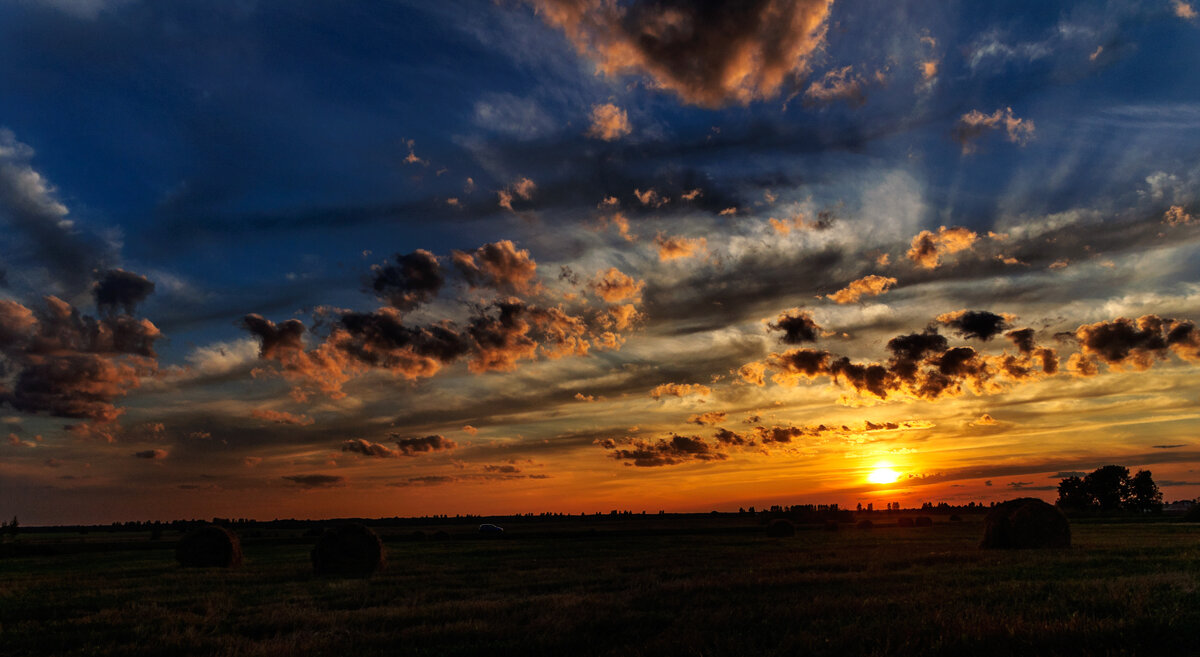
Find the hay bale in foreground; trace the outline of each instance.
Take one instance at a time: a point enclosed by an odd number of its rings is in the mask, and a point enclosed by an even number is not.
[[[1067,518],[1057,507],[1035,498],[1018,498],[997,504],[988,514],[984,522],[984,534],[980,545],[982,549],[1070,548],[1070,528]]]
[[[858,521],[857,526],[860,529],[872,529],[874,526],[874,522],[868,519],[865,519]]]
[[[950,523],[959,523],[963,522],[963,518],[956,514],[952,514],[948,519]]]
[[[932,527],[934,523],[931,517],[925,516],[920,516],[915,519],[915,526],[920,527]]]
[[[351,577],[369,577],[385,566],[385,551],[382,541],[374,531],[363,525],[355,523],[349,523],[326,529],[317,542],[311,553],[314,574],[320,576]]]
[[[826,521],[823,528],[827,531],[839,531],[840,527],[839,523],[835,521]]]
[[[902,517],[898,519],[897,524],[900,527],[911,527],[915,526],[914,518],[908,517]]]
[[[238,537],[231,531],[221,526],[208,524],[188,532],[179,541],[176,547],[176,559],[182,567],[235,567],[241,565],[243,556]]]
[[[766,528],[766,534],[770,537],[790,537],[794,536],[796,531],[794,526],[790,521],[779,518],[771,521]]]

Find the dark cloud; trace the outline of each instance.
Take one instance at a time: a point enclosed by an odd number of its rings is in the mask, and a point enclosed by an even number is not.
[[[615,459],[625,461],[629,464],[639,467],[654,467],[672,465],[693,461],[710,461],[725,460],[727,456],[697,436],[686,436],[671,434],[670,438],[660,439],[654,443],[637,439],[630,440],[626,443],[618,443],[610,439],[599,443],[603,448],[611,450],[610,456]]]
[[[441,435],[429,435],[422,437],[398,438],[392,434],[400,453],[406,456],[415,456],[419,454],[455,449],[458,445],[454,441]]]
[[[519,468],[513,465],[485,465],[484,468],[485,472],[505,474],[515,474],[520,472]]]
[[[734,102],[743,104],[775,97],[783,87],[795,85],[796,79],[808,70],[810,56],[823,44],[830,0],[754,0],[732,3],[692,3],[675,0],[645,0],[621,5],[576,0],[530,0],[536,10],[547,23],[562,30],[579,52],[593,60],[600,71],[611,76],[633,72],[652,77],[654,86],[674,92],[685,102],[712,108]]]
[[[343,442],[340,448],[342,452],[351,452],[360,454],[368,457],[383,458],[393,458],[397,456],[397,452],[384,445],[377,443],[373,443],[363,439],[352,439]]]
[[[419,249],[409,254],[398,254],[394,256],[395,263],[374,267],[370,279],[370,287],[379,298],[397,309],[404,311],[411,310],[434,299],[444,284],[444,278],[436,256],[428,251]]]
[[[784,332],[779,341],[785,344],[801,344],[805,342],[816,342],[821,335],[822,329],[812,318],[811,313],[797,308],[781,313],[775,321],[768,324],[769,329]]]
[[[134,313],[137,306],[154,292],[156,285],[146,277],[119,269],[111,269],[102,273],[94,284],[92,290],[97,308],[101,313],[111,314],[121,310],[130,315]]]
[[[1024,328],[1010,331],[1006,333],[1006,337],[1010,338],[1019,351],[1026,354],[1030,353],[1034,350],[1035,342],[1035,331],[1030,328]]]
[[[157,366],[154,344],[162,335],[148,320],[122,315],[111,315],[97,319],[81,314],[68,303],[55,297],[46,297],[43,310],[34,311],[16,302],[0,300],[0,355],[4,356],[4,368],[16,374],[11,390],[0,384],[0,401],[19,411],[90,420],[103,423],[112,422],[123,412],[114,405],[117,399],[139,384],[140,377],[153,372]]]
[[[165,459],[168,455],[168,451],[161,449],[150,449],[133,453],[133,456],[140,459],[157,460]]]
[[[444,366],[466,357],[471,372],[510,371],[517,368],[518,361],[536,359],[539,353],[548,358],[586,355],[592,347],[619,349],[624,339],[619,332],[630,328],[640,315],[633,304],[617,305],[585,316],[572,314],[561,306],[542,307],[517,297],[504,297],[483,305],[476,304],[465,329],[447,319],[424,326],[407,326],[397,308],[387,306],[372,312],[343,312],[327,325],[329,333],[312,349],[305,348],[305,325],[296,318],[277,324],[256,314],[245,316],[241,326],[260,339],[260,358],[279,362],[283,376],[300,384],[294,394],[306,399],[308,386],[334,397],[343,396],[342,383],[370,369],[383,369],[410,380],[433,376]],[[532,279],[517,278],[524,282],[510,286],[533,289]]]
[[[1060,471],[1050,476],[1050,478],[1055,479],[1060,479],[1074,477],[1084,477],[1088,473],[1081,471]]]
[[[1097,359],[1111,366],[1127,366],[1140,370],[1148,369],[1156,360],[1164,360],[1172,352],[1184,359],[1195,362],[1200,360],[1200,334],[1192,321],[1163,318],[1156,315],[1146,315],[1134,320],[1122,317],[1108,322],[1099,322],[1078,327],[1074,333],[1084,358]]]
[[[405,326],[398,311],[391,308],[383,308],[371,313],[352,312],[343,314],[337,321],[338,328],[325,343],[361,364],[386,370],[409,379],[432,376],[445,364],[452,363],[468,352],[471,346],[468,336],[451,322],[446,321],[422,327]]]
[[[779,384],[794,385],[801,381],[827,377],[833,382],[843,384],[868,397],[887,399],[897,394],[930,400],[961,393],[965,387],[979,394],[998,390],[1002,380],[1019,381],[1057,373],[1057,354],[1049,348],[1035,347],[1030,352],[1017,356],[1006,354],[992,356],[980,353],[969,347],[950,347],[946,339],[932,327],[922,332],[897,336],[888,341],[887,348],[893,354],[886,363],[856,362],[824,350],[801,348],[770,354],[763,360],[745,364],[737,371],[744,381],[761,385],[767,372],[773,371],[772,379]],[[995,323],[989,318],[985,322],[964,324],[975,336],[997,334],[1001,329],[991,330]]]
[[[1153,445],[1152,448],[1157,449],[1174,449],[1188,446],[1185,444],[1164,444],[1162,445]]]
[[[344,485],[345,481],[344,477],[336,475],[316,474],[306,474],[304,475],[297,475],[283,476],[282,478],[295,484],[301,487],[311,489],[337,487]]]
[[[954,328],[959,335],[965,338],[974,338],[984,341],[988,341],[996,335],[1010,328],[1011,316],[998,315],[988,311],[960,310],[938,316],[937,321]]]
[[[525,480],[536,480],[549,479],[551,475],[541,474],[509,473],[502,472],[491,472],[487,473],[476,473],[453,475],[428,475],[408,478],[404,481],[389,483],[388,486],[396,487],[433,486],[456,483],[482,483],[500,481]]]

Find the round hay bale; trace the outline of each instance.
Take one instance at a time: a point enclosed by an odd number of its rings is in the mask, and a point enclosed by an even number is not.
[[[320,576],[353,577],[369,577],[385,566],[385,551],[382,541],[376,533],[364,525],[352,523],[326,529],[317,542],[311,553],[314,574]]]
[[[914,518],[908,517],[902,517],[897,520],[897,525],[901,527],[911,527],[915,526]]]
[[[1067,518],[1057,507],[1035,498],[1018,498],[997,504],[984,519],[984,534],[979,548],[988,549],[1065,548],[1070,546],[1070,528]]]
[[[857,526],[860,529],[872,529],[874,526],[874,522],[868,519],[865,519],[858,521]]]
[[[963,518],[957,514],[953,514],[947,519],[951,523],[959,523],[963,522]]]
[[[176,559],[182,567],[236,567],[242,563],[242,553],[239,539],[234,533],[223,527],[217,525],[207,524],[189,532],[180,539],[176,547]]]
[[[1200,503],[1193,503],[1186,511],[1183,517],[1183,522],[1200,522]]]
[[[826,521],[823,528],[827,531],[838,531],[840,528],[839,523],[835,521]]]
[[[790,537],[794,536],[796,531],[794,526],[789,520],[778,518],[771,521],[766,528],[766,536],[779,538],[782,537]]]
[[[433,535],[433,539],[439,541],[451,540],[451,535],[447,532],[443,530],[438,530]]]
[[[933,522],[932,518],[925,516],[920,516],[915,519],[915,526],[920,527],[933,527]]]

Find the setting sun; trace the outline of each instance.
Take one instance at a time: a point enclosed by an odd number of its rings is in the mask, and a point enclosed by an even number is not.
[[[896,482],[901,474],[889,467],[879,467],[872,471],[867,478],[868,482],[876,484],[888,484]]]

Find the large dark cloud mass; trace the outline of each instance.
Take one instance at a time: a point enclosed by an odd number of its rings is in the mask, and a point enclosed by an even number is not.
[[[344,485],[345,481],[344,477],[337,475],[315,474],[306,474],[304,475],[293,475],[283,476],[282,478],[295,484],[303,488],[311,489],[337,487]]]
[[[955,329],[959,336],[987,341],[996,335],[1010,328],[1008,317],[985,311],[962,310],[941,315],[936,320]]]
[[[774,372],[774,382],[788,385],[825,376],[871,398],[887,399],[898,395],[924,399],[960,394],[965,387],[978,394],[1000,391],[1006,383],[1024,381],[1057,374],[1060,360],[1055,349],[1036,345],[1032,329],[1021,329],[1007,333],[1017,348],[1017,354],[988,355],[966,346],[952,347],[934,328],[927,328],[924,332],[897,336],[886,343],[893,356],[885,363],[857,363],[826,351],[802,348],[769,355],[765,360],[747,364],[738,371],[744,381],[762,386],[766,372]],[[1200,362],[1200,333],[1193,322],[1147,315],[1135,320],[1124,318],[1080,326],[1069,336],[1079,343],[1080,351],[1072,355],[1068,364],[1072,373],[1086,377],[1098,374],[1098,361],[1113,367],[1143,370],[1173,353],[1186,361]],[[938,320],[957,328],[963,336],[987,340],[1008,328],[1008,317],[985,311],[961,311],[940,316]]]
[[[779,341],[786,344],[798,344],[817,341],[821,334],[821,328],[812,318],[810,313],[797,309],[793,309],[780,314],[774,322],[769,324],[769,329],[784,332]]]
[[[1101,361],[1111,366],[1126,366],[1140,370],[1148,369],[1156,360],[1164,360],[1171,352],[1191,362],[1200,361],[1200,334],[1192,321],[1163,318],[1156,315],[1146,315],[1134,320],[1122,317],[1111,321],[1082,325],[1074,333],[1079,343],[1082,357]]]
[[[777,384],[794,385],[801,380],[812,380],[823,376],[845,385],[867,397],[886,399],[897,395],[928,399],[961,393],[964,386],[978,393],[996,390],[1003,380],[1016,381],[1054,374],[1057,370],[1057,354],[1051,349],[1031,346],[1030,351],[1012,354],[992,355],[983,354],[970,347],[950,347],[949,342],[932,327],[922,332],[897,336],[888,341],[887,349],[893,354],[888,361],[880,363],[854,361],[827,351],[803,348],[770,354],[764,361],[749,364],[740,370],[744,381],[762,385],[764,372],[774,371],[772,378]],[[984,318],[964,325],[972,337],[991,336],[1004,329],[990,319],[1003,317],[979,310],[977,316]]]
[[[408,456],[414,456],[421,454],[454,449],[458,446],[456,442],[441,435],[427,435],[429,436],[418,437],[396,438],[395,442],[401,454]]]
[[[610,75],[632,72],[650,75],[654,85],[676,93],[685,102],[712,107],[734,102],[743,104],[775,96],[781,88],[808,70],[810,56],[824,43],[826,17],[833,0],[749,0],[742,2],[686,2],[678,0],[646,0],[623,4],[578,0],[532,0],[532,4],[548,23],[562,30],[580,53],[594,60],[599,70]]]
[[[0,301],[0,374],[11,373],[16,377],[10,389],[0,382],[0,402],[18,411],[110,423],[123,412],[114,405],[116,400],[138,384],[140,377],[153,372],[157,364],[154,344],[162,335],[150,321],[121,314],[110,314],[98,319],[83,315],[68,303],[55,297],[46,297],[43,308],[35,311],[13,301]]]
[[[145,277],[137,274],[119,269],[113,269],[103,272],[93,286],[93,293],[97,309],[103,313],[112,313],[122,309],[128,314],[132,315],[138,305],[154,292],[155,284]]]
[[[599,442],[601,446],[611,450],[610,456],[615,459],[625,461],[632,465],[640,467],[653,467],[671,465],[692,461],[706,461],[725,460],[728,456],[697,436],[687,436],[672,434],[669,438],[661,439],[654,443],[638,439],[631,440],[624,446],[611,439],[606,439]]]
[[[419,249],[412,253],[394,255],[395,263],[375,267],[370,278],[370,286],[378,297],[393,307],[403,311],[411,310],[435,298],[445,281],[436,257],[428,251]]]
[[[352,377],[377,368],[409,380],[431,377],[445,366],[465,358],[471,372],[512,371],[523,360],[586,355],[592,349],[619,349],[624,339],[620,332],[630,329],[640,316],[634,303],[615,303],[601,310],[589,310],[577,296],[540,303],[547,291],[536,278],[536,261],[509,240],[486,244],[472,252],[455,251],[451,257],[472,287],[524,293],[539,300],[539,304],[520,296],[498,296],[485,303],[465,298],[473,311],[463,326],[448,318],[422,326],[406,324],[401,312],[431,299],[442,284],[435,256],[424,251],[397,257],[397,267],[375,269],[374,289],[392,304],[371,312],[335,311],[318,323],[327,333],[306,338],[307,329],[297,318],[277,324],[255,313],[244,317],[240,325],[260,340],[260,359],[278,362],[283,376],[298,384],[293,396],[307,400],[309,387],[336,398],[344,395],[342,385]],[[610,285],[593,290],[605,301],[624,301],[639,290],[641,285],[612,268],[606,275]],[[577,304],[575,311],[564,306],[564,300]]]

